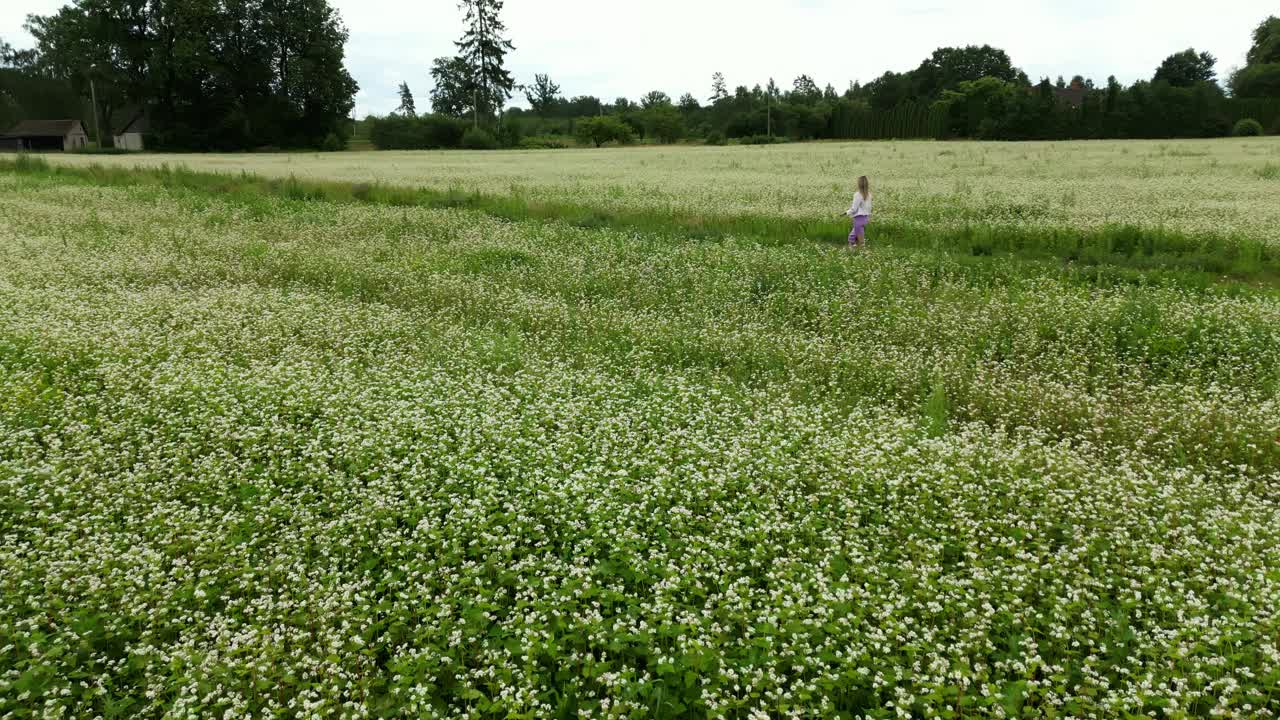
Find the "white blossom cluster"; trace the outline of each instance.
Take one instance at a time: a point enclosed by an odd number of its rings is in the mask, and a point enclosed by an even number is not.
[[[539,223],[508,223],[463,212],[235,198],[151,187],[115,188],[0,173],[0,717],[304,718],[1276,717],[1280,674],[1280,298],[1266,289],[1091,285],[1077,276],[1017,259],[973,265],[925,252],[848,253],[803,242],[694,241]]]
[[[1276,202],[1280,165],[1280,138],[1242,139],[1000,143],[931,141],[808,143],[769,146],[605,148],[600,150],[493,152],[430,151],[314,154],[70,155],[51,159],[74,164],[169,165],[237,174],[245,170],[267,176],[342,180],[470,190],[556,202],[567,200],[610,209],[642,209],[717,216],[752,215],[806,219],[826,217],[847,207],[859,175],[870,175],[875,196],[875,221],[922,228],[990,227],[1090,229],[1114,223],[1160,228],[1187,234],[1238,235],[1280,244],[1280,203]]]

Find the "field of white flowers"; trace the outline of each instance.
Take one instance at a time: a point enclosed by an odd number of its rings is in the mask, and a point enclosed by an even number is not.
[[[646,147],[594,150],[503,152],[386,152],[318,154],[70,155],[51,158],[65,164],[183,165],[200,170],[413,185],[439,189],[460,188],[546,200],[571,199],[600,207],[720,214],[753,214],[799,218],[819,217],[847,208],[858,174],[872,177],[878,220],[929,228],[971,225],[1091,228],[1114,222],[1164,228],[1190,233],[1241,234],[1280,245],[1280,137],[1243,139],[1015,143],[946,142],[844,142],[745,147]]]
[[[1271,284],[1098,283],[1054,264],[883,246],[866,255],[802,238],[691,239],[625,229],[499,219],[479,212],[214,193],[0,171],[0,718],[432,718],[1104,718],[1275,717],[1280,703],[1280,296]],[[1212,167],[1232,176],[1240,198],[1216,207],[1233,231],[1272,234],[1280,211],[1261,191],[1276,187],[1239,143],[840,146],[840,151],[963,165],[989,155],[1029,175],[1067,171],[1038,157],[1104,152],[1138,167]],[[751,148],[620,151],[641,181],[694,205],[745,202],[785,212]],[[573,193],[545,167],[561,154],[385,155],[457,162],[470,182],[501,192],[503,171],[528,173],[523,192]],[[928,219],[932,192],[962,182],[1019,193],[1017,179],[949,170],[932,180],[920,164],[918,184],[885,191],[886,212]],[[1153,223],[1187,204],[1198,178],[1161,169],[1131,212]],[[1092,186],[1138,187],[1138,179],[1096,160],[1075,201],[1095,219],[1124,206]],[[635,184],[613,193],[609,173],[581,152],[584,201],[652,203]],[[358,178],[358,156],[256,156],[254,170],[285,162]],[[726,185],[696,157],[743,163]],[[844,195],[830,178],[823,195],[802,200],[814,212]],[[818,158],[829,146],[763,150]],[[643,164],[670,155],[670,182]]]

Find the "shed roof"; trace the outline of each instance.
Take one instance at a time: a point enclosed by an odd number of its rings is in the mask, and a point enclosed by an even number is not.
[[[59,120],[22,120],[15,125],[3,136],[8,137],[54,137],[63,138],[77,128],[83,131],[79,120],[69,119]]]
[[[144,133],[149,132],[150,128],[149,121],[145,113],[138,111],[114,134],[121,135],[128,133]]]

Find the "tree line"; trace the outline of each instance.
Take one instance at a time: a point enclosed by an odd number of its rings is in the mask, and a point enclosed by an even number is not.
[[[868,84],[853,83],[841,91],[801,74],[784,89],[772,79],[764,84],[730,86],[723,74],[715,73],[707,97],[686,93],[675,100],[663,91],[652,91],[635,101],[622,96],[610,102],[590,95],[566,96],[548,74],[537,73],[528,85],[514,85],[507,74],[496,84],[476,73],[493,73],[514,46],[502,36],[501,22],[488,24],[489,65],[482,69],[465,45],[486,33],[472,21],[455,57],[442,57],[432,63],[431,113],[419,116],[409,84],[400,84],[401,107],[384,118],[370,118],[372,140],[380,147],[396,148],[518,145],[540,147],[565,145],[571,137],[584,144],[625,143],[641,138],[656,142],[673,142],[687,138],[709,142],[772,142],[781,139],[975,138],[996,140],[1212,137],[1238,132],[1280,132],[1280,19],[1270,16],[1255,29],[1247,64],[1219,83],[1212,54],[1189,49],[1171,54],[1147,79],[1124,86],[1113,75],[1102,85],[1081,76],[1032,82],[1004,51],[989,45],[939,48],[910,72],[887,72]],[[501,109],[514,90],[524,94],[530,109]],[[502,8],[501,0],[475,0],[473,4],[486,8],[494,20]],[[469,127],[484,133],[464,143]]]
[[[40,107],[26,87],[43,87],[46,97],[96,98],[96,107],[90,107],[89,133],[94,133],[95,121],[104,125],[103,142],[109,142],[113,125],[132,114],[145,113],[152,129],[151,147],[199,150],[231,150],[261,147],[341,147],[351,130],[350,114],[357,85],[343,64],[347,31],[327,0],[229,0],[213,3],[196,0],[75,0],[51,15],[29,15],[26,26],[37,42],[34,48],[24,51],[4,50],[0,108],[38,118],[57,108],[63,117],[82,117],[64,102],[60,107]]]
[[[783,87],[775,82],[732,86],[717,72],[706,95],[673,97],[657,89],[637,99],[566,95],[549,74],[537,73],[528,84],[517,84],[505,64],[514,46],[501,19],[503,0],[460,0],[464,28],[453,53],[431,63],[430,113],[420,114],[408,82],[400,83],[400,108],[384,117],[368,119],[370,139],[381,148],[559,146],[578,143],[676,142],[688,138],[711,143],[846,138],[920,138],[1041,139],[1220,136],[1233,132],[1280,132],[1280,19],[1271,16],[1256,28],[1245,65],[1220,82],[1212,55],[1190,49],[1170,55],[1149,78],[1124,87],[1112,76],[1102,85],[1081,77],[1032,83],[1003,50],[989,46],[941,47],[910,71],[885,73],[868,84],[852,83],[841,91],[804,73]],[[261,148],[342,148],[353,127],[348,118],[357,86],[343,64],[347,31],[327,0],[74,0],[54,14],[29,16],[26,27],[36,39],[35,48],[17,51],[0,41],[0,122],[26,117],[86,117],[90,133],[100,123],[109,142],[114,125],[143,112],[152,127],[149,147],[201,150]],[[506,107],[517,92],[528,101],[528,109]]]

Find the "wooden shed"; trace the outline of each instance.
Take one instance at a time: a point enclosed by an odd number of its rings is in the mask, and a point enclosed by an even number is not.
[[[144,150],[144,135],[150,131],[149,123],[145,114],[138,112],[114,134],[114,147],[127,150]]]
[[[39,151],[68,151],[87,147],[88,137],[80,120],[65,119],[63,120],[25,120],[18,123],[0,137],[0,148],[12,150]]]

